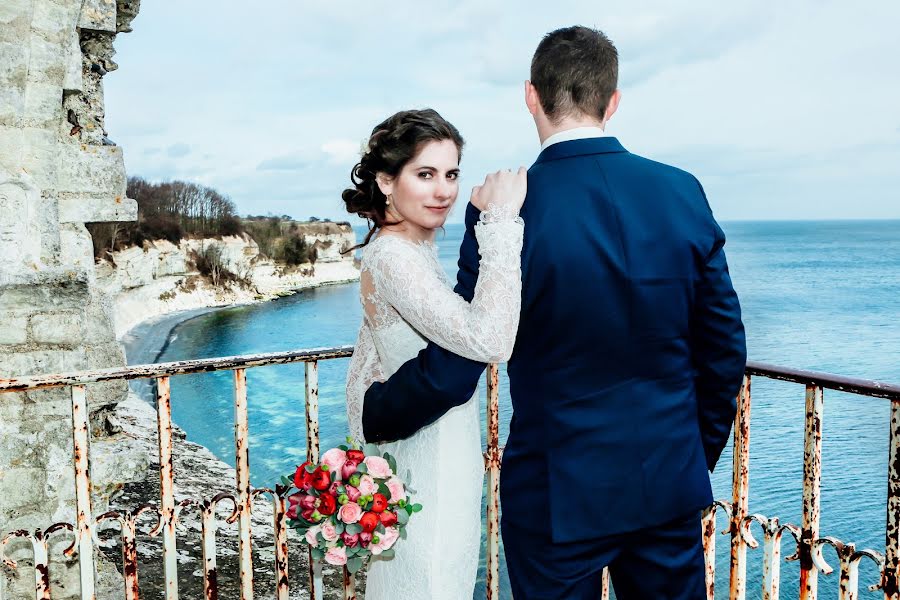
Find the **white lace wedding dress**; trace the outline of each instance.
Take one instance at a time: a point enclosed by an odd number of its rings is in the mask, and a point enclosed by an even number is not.
[[[524,224],[516,216],[490,206],[474,229],[481,256],[480,273],[471,304],[453,292],[451,283],[438,262],[436,246],[427,242],[415,243],[383,232],[363,250],[360,288],[365,314],[348,372],[347,405],[351,435],[363,440],[361,420],[364,392],[373,381],[385,379],[425,347],[430,340],[459,355],[482,362],[504,362],[510,356],[517,331],[521,299],[521,252]],[[396,458],[401,477],[409,475],[414,500],[424,508],[411,519],[407,539],[398,541],[394,559],[374,559],[369,568],[365,594],[367,600],[471,600],[475,583],[481,538],[481,504],[484,472],[478,400],[475,396],[407,439],[379,445]]]

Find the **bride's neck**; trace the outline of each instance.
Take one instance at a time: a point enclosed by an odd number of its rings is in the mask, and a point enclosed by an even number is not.
[[[393,235],[415,242],[433,242],[436,236],[436,230],[424,228],[406,221],[403,221],[394,225],[384,226],[382,229],[383,234]]]

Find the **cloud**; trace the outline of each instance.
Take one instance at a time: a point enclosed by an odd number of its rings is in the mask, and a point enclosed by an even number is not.
[[[356,142],[346,139],[331,139],[322,144],[321,149],[332,164],[353,164],[358,160],[360,155],[362,142]]]
[[[310,163],[296,155],[288,155],[265,159],[256,166],[256,171],[293,171],[300,170],[307,167]]]
[[[186,156],[191,152],[191,147],[184,143],[177,143],[168,147],[166,151],[168,156],[172,158],[178,158]]]

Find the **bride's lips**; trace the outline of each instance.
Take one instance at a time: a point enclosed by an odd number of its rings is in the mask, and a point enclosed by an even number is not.
[[[438,207],[432,206],[428,206],[424,207],[431,211],[441,213],[445,212],[450,209],[450,205]]]

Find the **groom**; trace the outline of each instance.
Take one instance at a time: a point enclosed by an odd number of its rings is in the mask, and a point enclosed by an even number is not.
[[[501,469],[502,535],[515,600],[598,598],[602,569],[608,565],[618,599],[705,599],[700,510],[712,502],[709,475],[727,441],[746,359],[744,331],[723,250],[725,240],[697,179],[687,172],[631,154],[603,129],[619,105],[617,49],[603,33],[586,27],[570,27],[546,34],[535,52],[524,96],[543,147],[528,175],[528,194],[521,214],[525,222],[522,311],[516,347],[508,365],[513,414]],[[382,384],[373,384],[365,398],[363,424],[367,441],[405,438],[471,397],[485,367],[431,344]],[[473,230],[479,211],[468,205],[456,292],[471,300],[478,275],[479,255]]]

